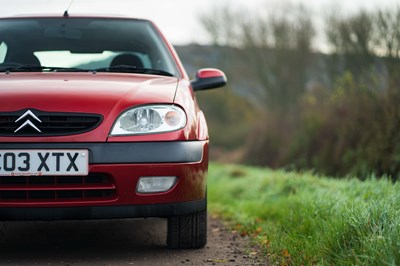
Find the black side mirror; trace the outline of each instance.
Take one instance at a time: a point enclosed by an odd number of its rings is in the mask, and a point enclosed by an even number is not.
[[[227,82],[227,79],[224,73],[221,70],[209,68],[207,69],[201,69],[196,73],[196,77],[195,78],[191,83],[193,90],[196,91],[212,89],[225,86]]]

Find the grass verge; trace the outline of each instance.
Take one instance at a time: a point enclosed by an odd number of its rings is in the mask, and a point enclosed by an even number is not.
[[[290,173],[265,169],[231,165],[210,164],[208,187],[209,208],[211,212],[221,215],[231,223],[233,227],[244,235],[248,234],[262,249],[268,257],[271,264],[286,265],[400,265],[400,185],[385,179],[378,180],[371,178],[365,181],[354,179],[333,179],[315,176],[309,173]]]

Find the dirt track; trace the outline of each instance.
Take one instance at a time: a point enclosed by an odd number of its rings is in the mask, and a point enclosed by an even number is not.
[[[203,249],[197,250],[170,250],[165,247],[166,229],[166,220],[159,219],[141,220],[75,221],[51,222],[0,222],[0,265],[266,265],[266,263],[258,261],[253,252],[253,256],[244,251],[249,249],[248,241],[232,233],[224,228],[217,219],[209,219],[208,245]]]

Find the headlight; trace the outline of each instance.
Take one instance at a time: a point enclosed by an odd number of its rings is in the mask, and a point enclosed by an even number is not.
[[[157,133],[175,131],[183,128],[186,124],[186,116],[183,110],[177,106],[169,105],[149,105],[131,109],[121,114],[115,123],[111,132],[111,135],[133,135]]]

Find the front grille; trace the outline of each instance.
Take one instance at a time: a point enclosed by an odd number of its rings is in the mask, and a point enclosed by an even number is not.
[[[43,203],[61,202],[66,201],[70,202],[77,201],[81,202],[100,201],[110,201],[116,199],[117,193],[115,185],[112,177],[106,174],[96,173],[91,173],[87,176],[6,176],[0,177],[0,203],[7,203],[38,202]]]
[[[91,114],[67,113],[59,113],[47,112],[32,109],[6,113],[0,113],[0,136],[56,136],[78,134],[84,133],[92,130],[99,126],[103,118],[101,115]]]

